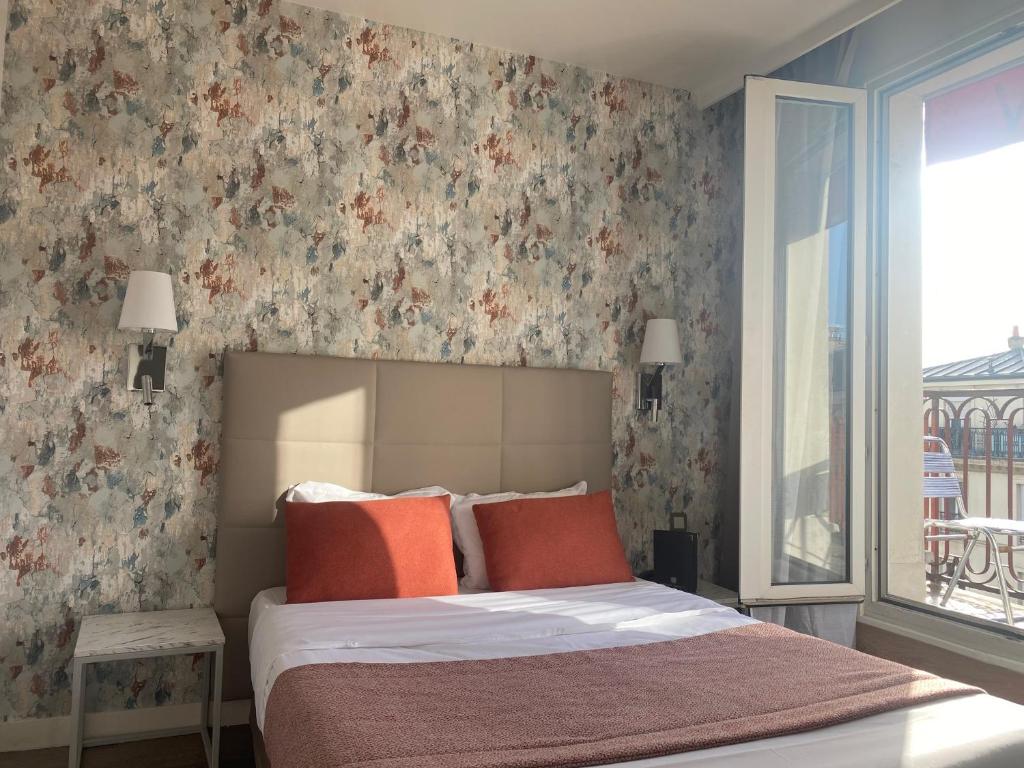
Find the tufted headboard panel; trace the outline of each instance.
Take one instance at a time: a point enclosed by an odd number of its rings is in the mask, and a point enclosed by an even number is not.
[[[306,480],[334,482],[353,489],[391,492],[437,484],[459,493],[552,490],[585,479],[594,491],[610,487],[612,376],[608,372],[367,360],[253,352],[228,352],[225,356],[219,511],[216,551],[215,607],[226,634],[224,696],[228,700],[250,697],[247,630],[249,605],[259,590],[285,584],[285,531],[275,502],[289,485]]]

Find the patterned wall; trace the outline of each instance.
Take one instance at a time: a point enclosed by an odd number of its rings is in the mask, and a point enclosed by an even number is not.
[[[96,0],[75,3],[11,0],[0,122],[0,680],[0,720],[63,714],[69,710],[69,657],[81,614],[210,605],[213,592],[222,353],[226,349],[254,349],[378,358],[607,369],[615,372],[615,479],[623,539],[636,567],[647,560],[649,531],[682,503],[706,541],[701,570],[714,575],[734,332],[736,208],[720,178],[725,147],[715,117],[696,111],[687,94],[271,0]],[[150,413],[125,386],[125,346],[133,337],[115,330],[129,269],[169,270],[174,276],[180,327],[169,352],[169,387]],[[633,415],[630,404],[644,320],[673,312],[680,318],[687,362],[667,382],[670,414],[655,427]],[[195,700],[193,659],[101,667],[92,685],[92,708],[140,707]]]
[[[683,504],[696,506],[703,550],[701,566],[703,576],[734,589],[738,587],[739,559],[739,411],[729,406],[739,400],[738,362],[740,357],[740,334],[743,174],[743,95],[741,91],[702,111],[701,175],[698,181],[703,198],[696,201],[696,220],[687,233],[688,246],[682,259],[677,260],[676,283],[677,314],[680,318],[697,366],[683,375],[688,382],[698,370],[706,377],[695,381],[706,394],[703,400],[684,403],[685,408],[673,412],[673,437],[687,464],[686,481],[698,480],[694,468],[703,474],[703,482],[693,487],[692,496],[684,493]],[[695,424],[701,426],[697,435],[692,433]]]

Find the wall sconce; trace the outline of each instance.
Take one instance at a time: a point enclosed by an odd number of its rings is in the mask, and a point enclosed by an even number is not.
[[[153,392],[164,392],[166,357],[167,348],[153,344],[156,331],[167,331],[174,334],[178,329],[174,305],[171,274],[151,271],[131,271],[118,326],[119,330],[137,330],[143,333],[143,344],[129,346],[129,362],[127,386],[130,391],[143,391],[143,403],[150,407],[153,403]]]
[[[677,322],[673,319],[651,319],[647,321],[640,361],[641,365],[656,365],[655,371],[651,373],[637,372],[637,396],[636,407],[638,411],[651,411],[651,422],[656,424],[659,411],[662,405],[662,374],[665,366],[682,363]]]

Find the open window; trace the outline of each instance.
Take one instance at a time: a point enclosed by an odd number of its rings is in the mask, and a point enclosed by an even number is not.
[[[1024,197],[1024,40],[1017,39],[947,62],[892,87],[881,99],[880,125],[886,137],[879,165],[881,271],[883,290],[880,307],[881,517],[879,535],[881,599],[923,612],[1019,637],[1024,631],[1024,498],[1019,484],[1024,475],[1024,341],[1017,326],[1024,323],[1020,287],[1024,279],[1019,230]]]
[[[865,446],[866,96],[862,90],[752,77],[746,79],[746,103],[740,481],[740,596],[745,605],[761,605],[860,601],[864,595],[865,561]]]

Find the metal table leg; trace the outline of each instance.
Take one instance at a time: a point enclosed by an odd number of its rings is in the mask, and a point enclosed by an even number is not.
[[[947,603],[956,587],[959,580],[962,575],[971,554],[980,536],[980,531],[976,530],[971,531],[971,538],[956,568],[948,586],[939,604],[944,607]]]
[[[214,674],[214,698],[212,706],[212,755],[211,768],[218,768],[219,759],[222,695],[223,651],[223,645],[219,645],[216,650],[214,656],[215,669]]]
[[[80,764],[82,751],[85,703],[85,670],[86,664],[80,659],[73,659],[71,717],[71,731],[69,745],[69,757],[68,762],[69,768],[78,768]]]
[[[208,765],[213,765],[213,752],[211,735],[209,731],[209,708],[210,702],[212,653],[206,651],[203,655],[200,669],[201,679],[201,699],[200,732]]]
[[[1003,570],[999,552],[999,546],[994,533],[986,529],[984,532],[988,541],[992,548],[993,557],[995,562],[996,575],[1000,590],[1007,624],[1013,627],[1014,623],[1013,614],[1006,581]]]
[[[200,732],[209,768],[217,768],[219,760],[222,680],[222,649],[204,653],[202,668]],[[210,697],[211,689],[211,676],[214,697],[211,705]]]

